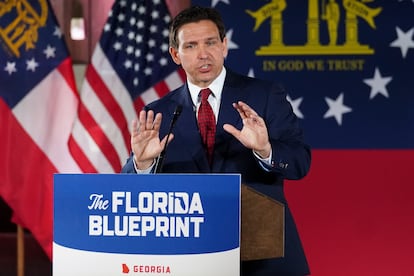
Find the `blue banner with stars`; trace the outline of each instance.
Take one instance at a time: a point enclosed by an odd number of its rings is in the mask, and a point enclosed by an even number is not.
[[[193,5],[213,6],[221,12],[226,25],[229,50],[226,65],[240,73],[281,82],[286,88],[289,100],[305,131],[306,139],[313,148],[326,149],[414,149],[414,95],[413,91],[414,37],[414,25],[413,20],[414,4],[411,0],[389,1],[328,0],[288,1],[283,0],[263,1],[198,0],[192,1]]]

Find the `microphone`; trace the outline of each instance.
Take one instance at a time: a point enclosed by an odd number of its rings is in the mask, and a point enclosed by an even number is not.
[[[155,173],[159,173],[161,172],[163,167],[163,163],[166,153],[168,142],[169,137],[172,132],[174,126],[176,122],[182,111],[182,105],[177,105],[177,106],[174,112],[173,117],[170,123],[169,129],[167,135],[166,142],[162,151],[158,157],[156,161],[154,172]]]

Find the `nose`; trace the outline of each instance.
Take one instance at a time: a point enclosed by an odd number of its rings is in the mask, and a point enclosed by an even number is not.
[[[202,45],[199,48],[198,55],[200,59],[204,59],[208,57],[208,51],[206,46]]]

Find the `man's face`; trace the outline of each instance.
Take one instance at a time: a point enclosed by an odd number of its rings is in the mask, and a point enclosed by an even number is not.
[[[203,20],[198,22],[183,25],[177,32],[177,36],[179,44],[178,49],[170,48],[170,53],[175,63],[182,66],[185,71],[190,82],[200,87],[207,87],[220,73],[224,63],[224,59],[228,54],[226,38],[221,42],[218,30],[215,24],[209,20]]]

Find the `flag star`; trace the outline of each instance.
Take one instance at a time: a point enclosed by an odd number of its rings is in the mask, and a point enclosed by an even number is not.
[[[212,0],[212,2],[211,7],[215,7],[219,2],[222,2],[226,4],[230,5],[230,4],[229,0]]]
[[[144,6],[140,6],[138,10],[138,11],[140,14],[144,14],[146,12],[146,8]]]
[[[303,97],[298,98],[294,100],[291,99],[289,95],[287,95],[287,99],[290,103],[293,109],[293,111],[298,118],[303,119],[304,119],[304,116],[300,110],[299,107],[303,99]]]
[[[344,96],[342,92],[335,101],[327,97],[325,97],[325,101],[326,101],[329,107],[328,111],[325,113],[323,118],[327,119],[325,118],[335,117],[336,121],[337,121],[338,125],[342,125],[342,118],[344,114],[352,111],[353,110],[349,107],[343,104],[343,100]]]
[[[149,62],[153,61],[154,59],[154,55],[150,53],[149,52],[146,56],[146,60]]]
[[[104,25],[104,31],[107,32],[111,30],[111,25],[107,23]]]
[[[129,55],[133,53],[134,51],[134,47],[130,45],[126,48],[126,53]]]
[[[136,43],[139,43],[143,41],[143,39],[142,35],[137,35],[135,39]]]
[[[414,39],[413,41],[414,28],[412,28],[408,31],[407,32],[403,32],[399,27],[396,27],[396,30],[398,38],[391,43],[390,46],[393,47],[400,47],[403,58],[405,58],[409,49],[410,48],[414,48]]]
[[[159,13],[157,11],[153,11],[151,14],[151,15],[153,19],[157,19],[159,17]]]
[[[128,69],[132,67],[132,62],[130,60],[126,60],[124,63],[125,68]]]
[[[9,75],[10,75],[15,72],[17,72],[16,65],[16,63],[14,62],[7,62],[7,64],[5,68],[3,69],[9,73]]]
[[[121,14],[118,15],[118,20],[119,22],[123,22],[125,19],[125,15],[121,13]]]
[[[154,39],[150,39],[148,42],[148,46],[151,48],[155,47],[156,45],[156,41]]]
[[[152,73],[152,69],[150,68],[145,68],[144,72],[146,76],[147,75],[151,75]]]
[[[132,26],[136,24],[136,18],[131,17],[129,21],[131,26]]]
[[[168,24],[170,23],[171,19],[172,18],[168,15],[165,15],[164,18],[163,17],[165,23]]]
[[[254,69],[252,68],[250,68],[248,74],[249,77],[255,77]]]
[[[119,42],[115,42],[114,46],[113,46],[116,51],[123,49],[122,48],[122,44]]]
[[[55,57],[55,53],[56,49],[55,47],[51,47],[49,44],[46,49],[43,52],[46,56],[47,59]]]
[[[122,36],[124,32],[122,28],[117,28],[115,32],[117,36]]]
[[[228,49],[237,49],[240,47],[237,44],[232,41],[233,29],[229,30],[226,34],[227,39],[227,43]]]
[[[150,32],[152,33],[156,33],[157,31],[157,26],[156,25],[152,25],[151,27],[150,25]]]
[[[36,67],[40,66],[39,65],[35,60],[33,57],[31,60],[26,61],[27,66],[26,69],[27,70],[29,71],[30,70],[34,72],[36,71]]]
[[[139,20],[136,25],[137,25],[137,27],[138,29],[143,28],[144,28],[145,24],[145,22],[141,20]]]
[[[167,52],[169,49],[169,47],[167,43],[163,43],[160,48],[161,48],[162,52]]]
[[[161,58],[160,61],[159,60],[161,66],[164,66],[168,64],[168,60],[165,58]]]
[[[62,37],[62,33],[59,27],[56,26],[54,31],[53,35],[58,36],[56,37],[60,38]]]
[[[370,98],[371,99],[373,99],[377,94],[381,94],[388,98],[388,92],[386,88],[386,86],[392,79],[392,77],[382,77],[380,72],[378,68],[375,68],[375,70],[374,77],[370,79],[363,79],[364,83],[365,83],[371,87]]]
[[[128,33],[128,38],[129,40],[133,40],[135,37],[135,33],[131,31]]]

